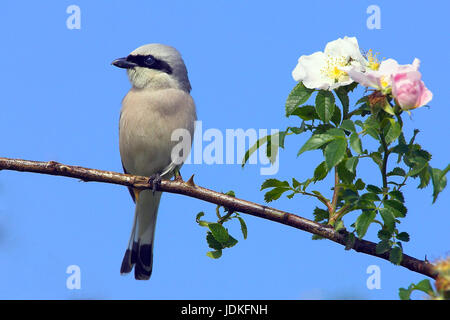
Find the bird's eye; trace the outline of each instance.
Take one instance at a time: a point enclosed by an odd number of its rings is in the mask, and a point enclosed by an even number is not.
[[[148,66],[150,66],[154,64],[156,60],[155,59],[153,56],[149,56],[145,58],[145,64]]]

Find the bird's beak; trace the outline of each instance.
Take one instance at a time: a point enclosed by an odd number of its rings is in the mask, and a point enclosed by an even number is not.
[[[130,69],[135,67],[138,65],[135,63],[130,61],[129,62],[125,56],[124,58],[120,58],[113,61],[111,64],[117,67],[126,69]]]

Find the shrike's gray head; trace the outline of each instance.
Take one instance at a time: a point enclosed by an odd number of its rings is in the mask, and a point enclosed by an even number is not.
[[[161,44],[147,44],[136,49],[126,57],[114,60],[112,64],[117,67],[127,69],[127,73],[130,81],[135,88],[152,88],[156,89],[169,88],[177,88],[185,91],[190,92],[191,88],[187,73],[186,67],[180,54],[175,48]]]

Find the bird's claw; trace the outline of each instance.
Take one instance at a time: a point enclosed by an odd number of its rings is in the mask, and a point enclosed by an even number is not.
[[[159,173],[158,173],[151,175],[149,178],[148,183],[152,185],[152,189],[151,189],[154,195],[157,189],[157,185],[159,188],[161,181],[161,177]]]

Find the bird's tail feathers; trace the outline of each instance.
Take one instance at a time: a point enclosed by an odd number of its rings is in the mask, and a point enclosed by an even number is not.
[[[135,275],[135,279],[140,280],[148,280],[152,272],[153,254],[153,243],[158,209],[161,196],[161,192],[156,192],[154,193],[150,190],[144,190],[140,192],[139,196],[136,200],[136,206],[133,227],[127,249],[123,259],[120,272],[123,274],[130,273],[134,265]]]

